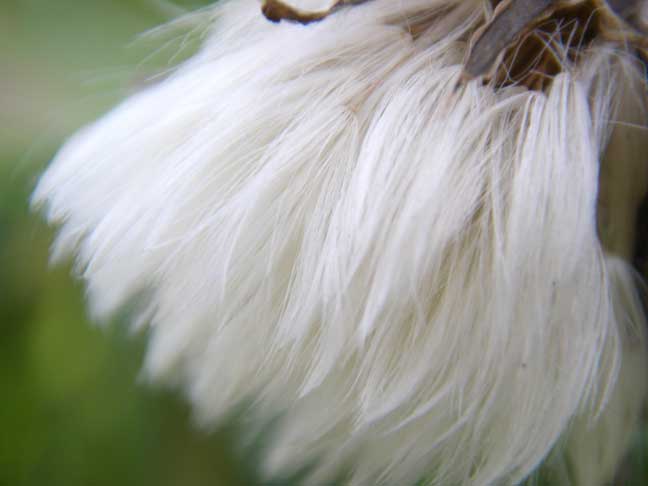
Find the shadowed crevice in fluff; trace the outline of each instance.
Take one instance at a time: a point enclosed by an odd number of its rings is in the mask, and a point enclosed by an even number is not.
[[[424,484],[455,485],[514,484],[527,478],[553,450],[555,471],[568,464],[575,484],[594,486],[610,479],[638,416],[644,389],[644,320],[622,251],[634,236],[613,224],[625,216],[617,205],[618,186],[610,184],[606,203],[598,200],[600,168],[624,167],[631,176],[638,170],[636,156],[614,148],[628,136],[646,153],[643,140],[624,123],[637,123],[624,107],[624,94],[638,93],[638,104],[646,104],[640,70],[627,57],[604,44],[593,46],[577,65],[567,63],[544,94],[513,86],[496,90],[472,81],[457,89],[468,37],[483,21],[482,1],[376,0],[307,27],[267,23],[255,2],[245,0],[216,7],[213,33],[201,51],[169,78],[130,99],[68,142],[41,179],[33,198],[53,224],[61,225],[57,250],[76,254],[93,311],[100,317],[115,311],[134,293],[148,288],[151,301],[140,317],[152,330],[145,371],[153,378],[174,377],[182,384],[202,421],[213,424],[241,403],[253,403],[250,414],[260,423],[281,416],[264,460],[267,477],[285,476],[313,464],[305,484],[323,484],[348,467],[348,484]],[[580,446],[584,444],[605,444],[605,451]],[[432,7],[440,14],[423,26]]]

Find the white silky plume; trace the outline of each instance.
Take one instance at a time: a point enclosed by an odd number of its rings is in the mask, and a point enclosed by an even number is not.
[[[644,317],[629,263],[634,212],[645,190],[647,141],[635,123],[644,123],[646,95],[641,70],[626,56],[605,45],[592,48],[578,65],[567,65],[545,93],[514,87],[495,89],[475,81],[458,86],[467,39],[488,13],[480,0],[374,0],[309,26],[267,23],[255,1],[243,0],[214,7],[212,30],[201,51],[167,79],[133,97],[67,142],[40,181],[33,200],[60,229],[55,255],[75,254],[94,314],[102,318],[143,292],[148,300],[136,324],[151,327],[146,372],[157,380],[173,380],[185,389],[201,419],[212,424],[239,405],[250,403],[257,423],[281,417],[265,457],[264,472],[272,478],[314,463],[305,484],[326,484],[343,469],[350,485],[407,485],[419,480],[438,485],[515,484],[530,476],[546,459],[565,483],[594,486],[612,478],[640,414],[645,385]]]

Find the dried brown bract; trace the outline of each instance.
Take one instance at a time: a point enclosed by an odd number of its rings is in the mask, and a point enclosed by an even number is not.
[[[553,76],[562,70],[562,66],[567,62],[573,62],[592,42],[599,41],[615,42],[642,55],[648,45],[647,31],[642,12],[648,8],[646,0],[504,0],[493,2],[495,7],[492,18],[473,35],[464,65],[463,80],[482,77],[485,82],[494,80],[496,85],[521,84],[533,89],[544,89]]]

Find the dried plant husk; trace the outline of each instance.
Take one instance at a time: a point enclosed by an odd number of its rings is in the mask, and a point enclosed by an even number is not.
[[[489,21],[476,31],[471,40],[464,64],[463,81],[480,77],[486,82],[494,80],[496,85],[519,84],[541,91],[562,68],[564,63],[577,61],[580,54],[594,42],[615,42],[628,49],[634,49],[639,57],[644,58],[648,41],[646,26],[642,15],[647,3],[643,0],[505,0],[496,2],[493,14]]]

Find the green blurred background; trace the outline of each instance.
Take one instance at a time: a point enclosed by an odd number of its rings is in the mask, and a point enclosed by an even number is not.
[[[151,39],[139,35],[183,12],[208,2],[199,0],[164,3],[157,0],[0,0],[0,486],[44,485],[55,486],[175,485],[182,486],[255,484],[251,472],[234,453],[233,433],[223,430],[207,435],[193,426],[187,405],[175,394],[144,385],[139,378],[144,339],[129,334],[123,322],[100,328],[90,323],[83,303],[83,288],[70,277],[70,266],[48,267],[48,248],[54,235],[28,208],[28,198],[39,175],[64,138],[149,80],[151,75],[192,52],[185,38]]]
[[[70,277],[70,266],[48,267],[48,249],[54,233],[28,211],[28,198],[38,176],[63,140],[83,124],[91,121],[151,78],[191,52],[196,43],[182,36],[158,39],[140,35],[180,14],[207,4],[206,0],[51,0],[0,0],[0,486],[44,485],[53,486],[175,485],[180,486],[255,485],[254,459],[236,453],[234,426],[206,434],[192,424],[190,410],[177,395],[138,382],[143,346],[143,337],[129,335],[123,322],[100,328],[90,323],[85,311],[82,287]],[[648,485],[648,433],[638,429],[634,448],[617,483],[629,486]]]

